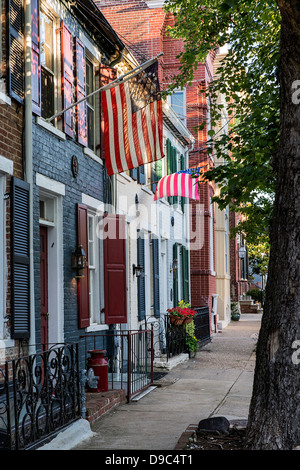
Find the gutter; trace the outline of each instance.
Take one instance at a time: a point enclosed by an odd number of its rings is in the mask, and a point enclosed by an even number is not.
[[[29,242],[30,264],[30,283],[29,287],[30,303],[30,327],[29,352],[30,354],[35,352],[34,343],[35,345],[35,316],[34,281],[34,268],[33,245],[33,163],[32,140],[32,94],[31,71],[31,0],[25,0],[24,10],[25,8],[25,101],[25,121],[24,126],[25,130],[24,135],[25,159],[24,177],[25,181],[29,183],[30,187],[29,192]]]

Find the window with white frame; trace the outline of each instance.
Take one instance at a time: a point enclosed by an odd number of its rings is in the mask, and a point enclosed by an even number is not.
[[[168,97],[169,103],[174,111],[176,112],[180,120],[185,124],[186,124],[186,91],[184,87],[182,90],[176,90]]]
[[[103,303],[104,299],[103,294],[103,274],[102,270],[103,264],[101,260],[103,256],[101,241],[97,236],[97,225],[99,222],[99,218],[95,212],[89,210],[88,217],[88,245],[89,267],[89,291],[90,313],[90,324],[93,325],[101,324],[105,323],[104,318],[104,315],[100,313],[104,306]]]
[[[41,56],[41,111],[42,117],[46,119],[53,116],[58,106],[57,100],[58,98],[58,89],[60,82],[60,76],[58,55],[57,51],[59,46],[59,35],[55,33],[59,23],[59,19],[55,15],[47,6],[44,2],[41,6],[40,19],[41,25],[40,30]]]
[[[100,105],[99,100],[100,94],[95,94],[87,99],[86,105],[87,107],[87,144],[88,148],[94,152],[95,154],[100,155],[100,134],[98,129],[100,125],[99,121],[100,111],[99,109]],[[100,87],[99,80],[99,76],[96,72],[99,67],[99,64],[89,51],[86,50],[86,95],[88,96]]]

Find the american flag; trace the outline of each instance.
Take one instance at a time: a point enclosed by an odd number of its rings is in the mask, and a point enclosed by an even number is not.
[[[164,178],[160,179],[157,185],[154,197],[154,201],[155,200],[165,197],[174,196],[178,196],[185,197],[191,199],[199,200],[198,183],[198,178],[193,178],[190,171],[182,171],[175,173],[162,177]]]
[[[162,104],[158,78],[158,63],[156,62],[129,79],[101,92],[104,121],[104,143],[106,167],[109,176],[138,167],[144,164],[158,160],[164,156],[162,143],[163,137]]]

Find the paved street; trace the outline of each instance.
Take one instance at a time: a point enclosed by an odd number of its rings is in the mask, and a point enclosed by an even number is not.
[[[74,448],[76,450],[132,450],[173,450],[179,438],[190,424],[197,424],[200,420],[213,415],[225,416],[229,419],[247,419],[252,390],[253,376],[255,362],[255,347],[260,326],[261,314],[243,314],[239,322],[231,322],[224,330],[213,335],[211,342],[198,352],[196,358],[192,358],[186,362],[179,365],[158,381],[159,386],[138,401],[119,406],[116,410],[105,416],[92,425],[93,436]]]

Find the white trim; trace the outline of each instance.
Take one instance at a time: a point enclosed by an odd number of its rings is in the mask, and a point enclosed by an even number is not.
[[[97,155],[89,148],[88,147],[84,147],[83,152],[84,150],[84,154],[85,154],[103,166],[104,164],[102,159]]]
[[[54,222],[51,224],[46,224],[48,228],[47,233],[48,244],[47,248],[48,254],[48,300],[49,322],[49,343],[64,342],[64,291],[63,287],[64,283],[63,264],[63,211],[62,194],[52,195],[54,210]],[[49,194],[46,187],[45,191],[41,190],[40,199],[44,196],[49,197]],[[44,221],[39,225],[45,225]]]
[[[97,49],[86,36],[80,29],[79,33],[79,37],[80,41],[84,44],[85,48],[94,56],[97,61],[101,63],[101,54]]]
[[[90,196],[84,193],[82,193],[82,204],[84,204],[93,209],[98,211],[98,216],[99,214],[100,213],[104,213],[105,211],[105,206],[104,202]]]
[[[0,155],[0,173],[4,173],[9,175],[13,175],[13,161],[6,158]],[[1,100],[1,96],[0,98]]]
[[[66,140],[66,136],[64,132],[61,131],[52,125],[47,122],[42,118],[40,117],[36,117],[36,123],[56,136],[60,139],[62,140]]]
[[[36,173],[36,185],[54,194],[59,195],[65,196],[65,184],[62,183],[58,181],[52,179],[46,176],[39,173]]]
[[[11,106],[11,98],[4,93],[2,92],[0,92],[0,104],[6,104],[10,106]]]
[[[153,8],[162,8],[164,6],[165,0],[145,0],[145,2],[150,9]]]

